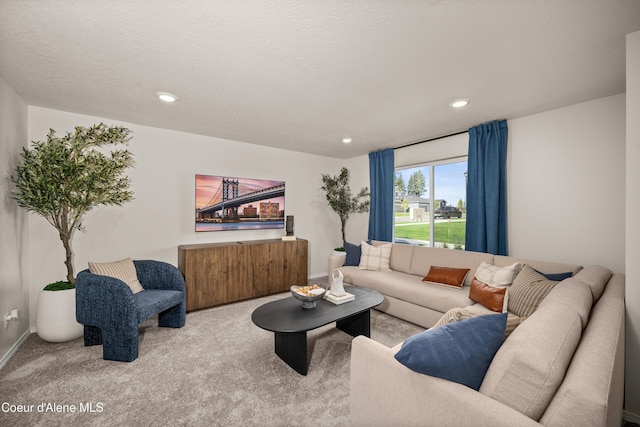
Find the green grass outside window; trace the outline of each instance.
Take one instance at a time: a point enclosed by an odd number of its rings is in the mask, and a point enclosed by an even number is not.
[[[465,245],[465,233],[466,221],[455,221],[447,222],[438,222],[434,224],[435,242],[439,242],[457,245]],[[430,234],[429,223],[416,224],[397,226],[395,228],[395,237],[399,238],[417,240],[430,241]]]

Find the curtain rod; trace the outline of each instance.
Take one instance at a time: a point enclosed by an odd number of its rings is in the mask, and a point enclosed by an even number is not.
[[[458,135],[466,133],[468,133],[468,130],[463,130],[465,131],[461,131],[429,139],[412,143],[407,144],[402,146],[396,147],[393,149],[395,150],[404,148],[416,145],[433,141]]]

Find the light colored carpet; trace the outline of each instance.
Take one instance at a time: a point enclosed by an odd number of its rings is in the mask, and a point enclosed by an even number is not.
[[[266,302],[291,296],[281,294],[187,314],[186,326],[180,329],[157,328],[156,318],[142,323],[138,359],[130,363],[103,361],[101,346],[84,347],[82,339],[64,343],[46,343],[33,333],[0,371],[0,424],[6,426],[153,426],[167,425],[190,426],[209,425],[234,426],[344,426],[349,424],[349,362],[352,337],[330,325],[309,332],[310,367],[307,377],[299,375],[275,355],[273,334],[254,325],[250,318],[252,311]],[[371,318],[372,339],[389,346],[399,343],[423,328],[373,310]],[[32,412],[18,413],[6,404],[32,406]],[[55,411],[54,405],[64,405],[61,411]]]

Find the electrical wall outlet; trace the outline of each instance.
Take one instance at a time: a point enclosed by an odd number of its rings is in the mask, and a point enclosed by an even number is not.
[[[4,319],[4,329],[7,329],[10,321],[15,320],[19,318],[19,310],[16,308],[10,310],[10,312],[5,314]]]

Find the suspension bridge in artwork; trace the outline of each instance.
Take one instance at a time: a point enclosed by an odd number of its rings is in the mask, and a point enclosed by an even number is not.
[[[243,205],[273,198],[284,196],[285,192],[285,182],[265,189],[245,183],[235,179],[227,178],[223,178],[220,185],[205,206],[197,210],[197,219],[201,220],[205,220],[218,217],[232,219],[238,218],[238,208]]]

